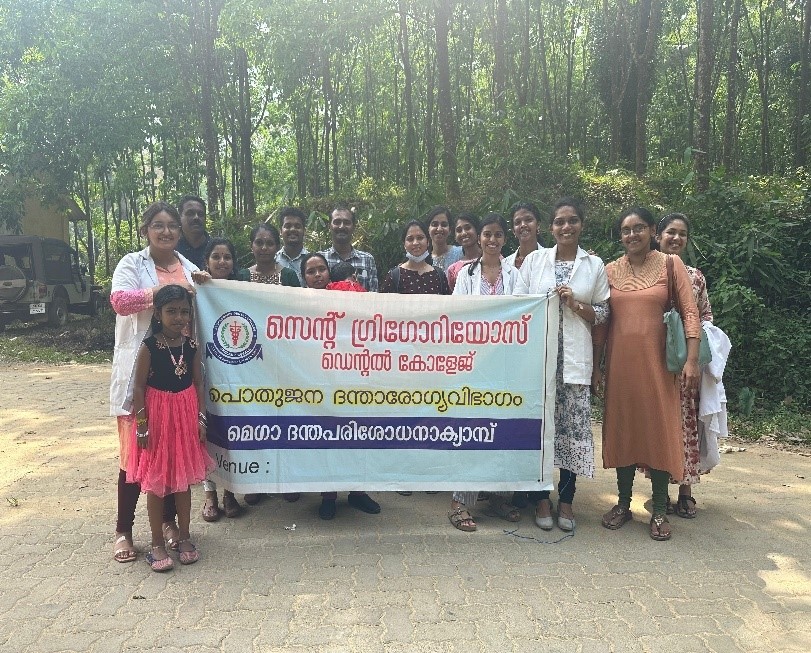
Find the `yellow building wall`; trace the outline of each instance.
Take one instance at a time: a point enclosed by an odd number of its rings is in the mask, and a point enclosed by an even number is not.
[[[69,236],[68,217],[64,211],[60,211],[54,207],[44,205],[38,199],[27,198],[24,203],[24,207],[22,223],[22,234],[42,237],[57,238],[69,243]]]

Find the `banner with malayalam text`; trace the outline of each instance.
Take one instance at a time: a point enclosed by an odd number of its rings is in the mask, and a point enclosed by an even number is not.
[[[554,394],[558,323],[558,303],[539,296],[516,297],[409,295],[327,291],[232,281],[212,281],[197,287],[196,310],[206,379],[209,451],[218,464],[211,478],[236,493],[417,490],[539,490],[552,488]]]

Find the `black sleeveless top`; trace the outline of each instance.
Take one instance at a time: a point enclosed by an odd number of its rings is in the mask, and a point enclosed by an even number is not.
[[[182,346],[168,347],[164,342],[163,337],[159,335],[146,338],[143,342],[150,352],[151,356],[151,362],[147,385],[155,389],[170,392],[181,392],[193,384],[192,365],[197,352],[197,343],[184,335]],[[180,364],[182,355],[186,370],[180,376],[176,372],[176,366]],[[171,361],[174,355],[175,362]]]

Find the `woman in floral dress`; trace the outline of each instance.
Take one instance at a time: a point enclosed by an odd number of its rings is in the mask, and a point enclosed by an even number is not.
[[[678,499],[675,505],[672,505],[668,496],[668,514],[673,512],[681,517],[691,519],[696,516],[696,503],[692,495],[691,486],[700,482],[700,443],[698,429],[698,415],[699,395],[697,389],[689,390],[682,382],[680,392],[684,441],[685,461],[684,477],[680,483]],[[690,235],[691,226],[687,217],[680,213],[670,213],[662,218],[658,224],[656,240],[662,253],[681,256],[685,251]],[[708,297],[706,281],[701,271],[691,266],[685,266],[689,275],[701,322],[713,322],[712,310]]]

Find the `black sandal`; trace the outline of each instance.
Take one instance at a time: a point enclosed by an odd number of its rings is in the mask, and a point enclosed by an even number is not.
[[[689,519],[695,518],[697,514],[696,507],[696,501],[691,495],[679,495],[675,510],[676,515],[682,518]]]

